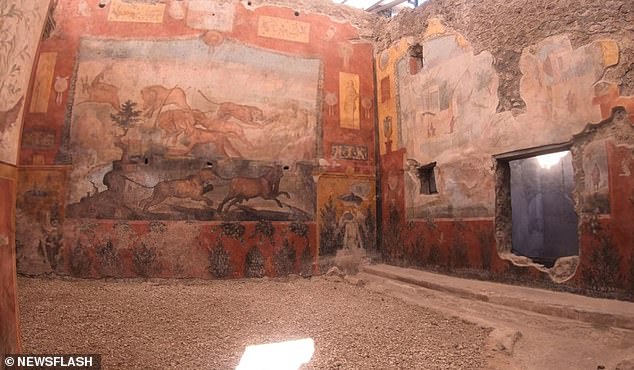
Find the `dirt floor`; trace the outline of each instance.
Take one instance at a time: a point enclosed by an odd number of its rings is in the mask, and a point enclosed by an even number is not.
[[[468,299],[444,292],[363,273],[354,278],[364,280],[366,289],[404,300],[405,302],[460,318],[469,322],[494,329],[485,345],[486,368],[500,370],[576,369],[634,370],[634,331],[613,327],[603,324],[585,322],[536,313],[512,307],[494,304],[475,299]],[[551,303],[574,306],[574,299],[570,301],[560,300]],[[612,305],[613,300],[596,301],[600,305]],[[491,290],[486,294],[495,294],[495,290]],[[512,285],[506,289],[515,289]],[[479,290],[473,289],[474,295]],[[444,279],[455,279],[449,276]]]
[[[307,369],[470,369],[486,368],[485,349],[490,329],[445,316],[428,309],[405,303],[401,300],[343,282],[328,281],[324,278],[272,280],[266,279],[219,281],[152,280],[104,281],[20,278],[18,283],[23,351],[29,353],[99,353],[103,355],[103,368],[182,369],[234,369],[247,345],[311,338],[315,341],[315,354]]]

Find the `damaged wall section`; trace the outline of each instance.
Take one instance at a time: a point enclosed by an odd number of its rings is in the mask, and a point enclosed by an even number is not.
[[[632,4],[618,1],[608,6],[576,6],[574,1],[556,4],[532,3],[523,7],[495,2],[432,1],[413,11],[404,13],[388,21],[386,31],[380,39],[376,57],[378,119],[383,125],[379,131],[383,235],[382,254],[391,263],[417,266],[464,275],[593,294],[634,298],[634,263],[631,190],[632,152],[626,150],[627,142],[600,136],[577,136],[587,127],[598,128],[606,125],[588,123],[609,120],[614,107],[621,107],[627,123],[634,118],[634,98],[628,81],[632,62]],[[499,256],[510,253],[511,217],[495,211],[502,208],[501,199],[511,199],[507,191],[495,186],[509,176],[491,159],[498,154],[568,142],[573,138],[574,202],[579,222],[579,256],[559,258],[551,269],[539,264],[539,269],[520,267]],[[419,167],[436,161],[435,176],[438,194],[421,193]],[[422,47],[422,68],[412,68],[410,51],[416,44]],[[630,123],[615,124],[608,131],[620,137],[631,131]]]

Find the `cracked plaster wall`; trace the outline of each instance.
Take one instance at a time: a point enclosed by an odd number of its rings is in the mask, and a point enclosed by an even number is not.
[[[394,263],[414,264],[449,271],[466,273],[464,267],[485,270],[490,279],[527,281],[548,286],[543,276],[567,285],[553,288],[631,296],[632,262],[633,258],[631,216],[623,216],[613,208],[616,204],[630,207],[629,192],[620,190],[629,180],[631,154],[613,149],[624,146],[605,139],[592,139],[575,153],[585,157],[574,160],[576,173],[586,171],[585,177],[576,179],[586,185],[577,189],[581,259],[574,257],[563,259],[550,270],[510,255],[494,236],[494,223],[505,222],[496,214],[496,202],[505,195],[496,191],[493,155],[518,150],[566,142],[611,116],[614,107],[624,107],[626,116],[633,117],[634,103],[632,77],[634,4],[626,1],[588,4],[580,1],[518,3],[495,1],[441,1],[428,1],[413,11],[404,12],[378,26],[376,58],[380,145],[383,186],[383,225],[401,224],[401,228],[390,227],[383,246],[385,253]],[[436,176],[439,195],[420,195],[416,167],[437,161]],[[422,68],[418,68],[408,52],[416,45],[422,45]],[[520,269],[504,260],[511,260],[517,265],[532,266],[547,273],[542,275],[531,269]],[[588,168],[597,167],[593,180]],[[595,224],[595,232],[587,232],[590,224]],[[607,281],[611,271],[617,278]],[[618,126],[617,133],[630,126]]]

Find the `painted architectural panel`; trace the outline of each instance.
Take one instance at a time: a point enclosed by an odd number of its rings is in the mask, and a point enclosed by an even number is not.
[[[20,186],[17,197],[16,235],[17,268],[18,272],[34,274],[49,273],[53,272],[61,262],[62,228],[64,217],[64,209],[68,177],[68,168],[63,166],[56,167],[22,167],[19,172],[18,182]]]
[[[362,146],[342,144],[333,144],[331,147],[331,157],[335,159],[357,160],[368,161],[368,146]]]
[[[410,41],[406,39],[402,39],[392,47],[383,51],[377,56],[376,61],[375,69],[377,76],[378,86],[377,109],[379,117],[379,121],[382,127],[378,130],[380,154],[386,154],[397,149],[402,148],[403,143],[402,136],[402,130],[400,118],[400,114],[397,108],[397,101],[394,97],[398,98],[396,88],[396,67],[398,60],[402,59],[406,51]]]
[[[57,55],[55,52],[44,52],[39,55],[39,59],[37,64],[35,77],[33,85],[33,91],[31,96],[30,113],[47,113],[49,100],[53,83],[53,78]]]
[[[156,4],[149,4],[137,2],[133,3],[120,0],[111,0],[108,16],[108,21],[119,22],[128,22],[151,23],[162,23],[165,11],[165,4],[160,3]]]
[[[308,43],[310,39],[310,24],[304,22],[275,17],[265,16],[260,16],[258,19],[258,34],[259,36],[297,42],[304,43]]]
[[[47,150],[54,149],[56,144],[56,131],[51,129],[24,129],[22,136],[22,148],[26,149],[43,150]]]

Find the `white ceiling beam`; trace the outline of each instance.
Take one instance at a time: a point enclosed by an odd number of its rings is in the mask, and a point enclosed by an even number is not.
[[[395,6],[407,1],[408,0],[395,0],[393,1],[388,3],[374,8],[371,7],[365,10],[370,11],[372,12],[377,13],[378,13],[385,10],[393,8]],[[374,4],[376,5],[380,5],[380,1],[379,4]]]

